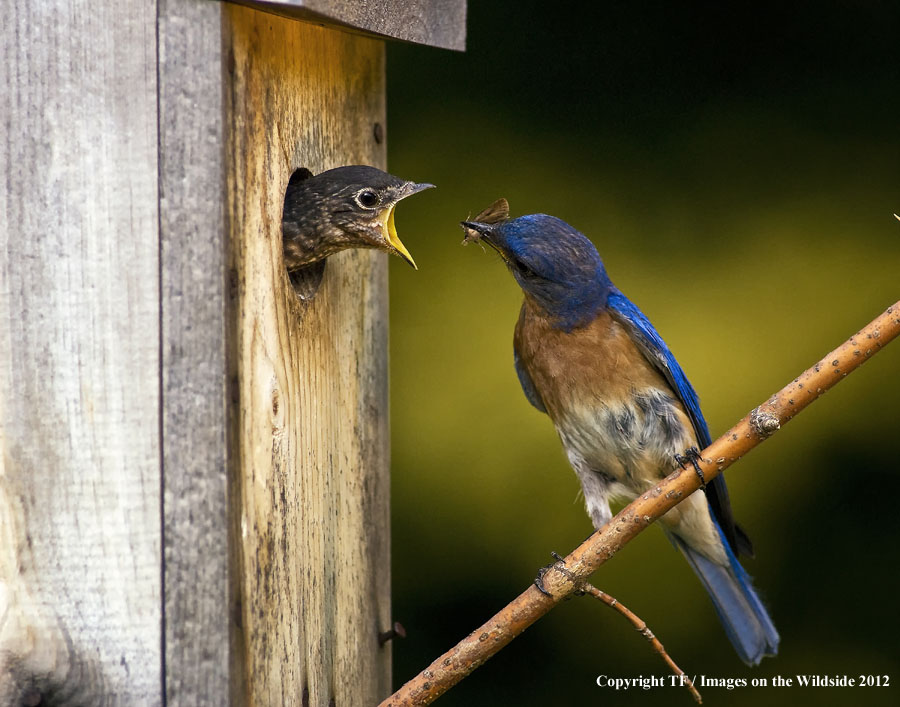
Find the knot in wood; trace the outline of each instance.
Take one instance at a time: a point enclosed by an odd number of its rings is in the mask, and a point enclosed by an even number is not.
[[[780,422],[777,416],[771,412],[762,410],[758,407],[752,410],[750,414],[750,424],[760,437],[766,438],[770,436],[780,429]]]

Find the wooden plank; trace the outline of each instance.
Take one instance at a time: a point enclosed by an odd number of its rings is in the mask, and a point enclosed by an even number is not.
[[[4,138],[0,144],[0,253],[0,447],[0,704],[159,704],[161,700],[159,357],[156,5],[138,1],[93,2],[15,0],[5,5],[0,31],[0,85],[4,85]]]
[[[382,0],[378,2],[360,2],[356,0],[237,0],[242,3],[258,9],[322,24],[420,44],[461,51],[465,50],[466,30],[466,0]]]
[[[228,705],[230,690],[229,677],[229,543],[225,418],[227,392],[225,344],[226,308],[225,262],[228,238],[225,223],[224,96],[222,46],[222,5],[204,0],[163,0],[159,3],[160,205],[163,507],[165,692],[168,706]]]
[[[389,572],[389,482],[387,402],[387,255],[373,251],[349,251],[330,258],[318,295],[303,305],[292,290],[283,262],[280,227],[284,192],[291,172],[302,165],[316,172],[346,163],[385,164],[385,146],[376,142],[374,124],[384,122],[384,45],[381,41],[228,5],[225,42],[231,71],[227,113],[232,274],[236,294],[232,324],[237,400],[233,422],[238,460],[232,497],[240,559],[241,645],[245,682],[235,700],[257,705],[373,705],[390,692],[390,644],[380,647],[376,635],[390,625]]]

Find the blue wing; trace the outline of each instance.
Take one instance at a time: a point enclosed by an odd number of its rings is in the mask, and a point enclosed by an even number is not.
[[[777,654],[779,636],[766,610],[753,588],[750,579],[737,560],[737,552],[752,554],[752,545],[748,537],[734,521],[724,477],[719,475],[706,487],[706,495],[711,512],[718,527],[729,562],[725,566],[712,562],[682,539],[671,533],[667,533],[675,545],[681,550],[709,593],[728,636],[742,660],[749,665],[757,665],[763,656]],[[614,289],[610,294],[608,305],[611,315],[627,329],[646,358],[661,372],[683,404],[693,424],[699,444],[704,448],[711,442],[709,431],[700,409],[698,396],[668,347],[643,313],[619,291]]]
[[[514,357],[515,369],[524,393],[529,402],[538,410],[543,413],[547,413],[546,408],[530,376],[527,371],[521,363],[519,353],[514,342]]]
[[[607,305],[611,315],[631,333],[633,339],[649,362],[661,372],[682,403],[693,425],[700,447],[705,449],[711,442],[709,430],[701,411],[698,396],[669,348],[642,311],[619,290],[613,287]],[[724,477],[719,475],[707,487],[707,496],[712,512],[734,552],[753,556],[752,544],[748,536],[734,521],[727,488]]]
[[[684,406],[691,420],[701,448],[708,446],[711,441],[709,430],[701,411],[698,396],[669,348],[650,322],[639,308],[617,289],[613,289],[609,296],[608,305],[611,314],[631,332],[633,338],[644,355],[664,376]]]

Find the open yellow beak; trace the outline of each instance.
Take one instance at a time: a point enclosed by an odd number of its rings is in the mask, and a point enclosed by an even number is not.
[[[410,253],[398,237],[394,220],[394,212],[396,205],[392,205],[389,211],[387,219],[386,227],[389,243],[401,257],[407,261],[413,268],[417,270],[415,262]]]
[[[407,182],[398,190],[395,203],[390,207],[385,220],[385,230],[387,234],[387,239],[389,244],[393,249],[395,253],[407,261],[417,271],[417,267],[410,253],[400,240],[397,234],[394,219],[394,211],[398,202],[414,194],[429,188],[434,188],[434,185],[427,183],[421,183]]]

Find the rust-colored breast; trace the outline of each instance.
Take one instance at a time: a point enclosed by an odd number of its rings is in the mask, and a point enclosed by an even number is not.
[[[670,387],[662,376],[646,359],[630,338],[627,331],[604,310],[590,325],[567,332],[553,328],[532,302],[525,298],[515,332],[514,341],[521,363],[531,377],[552,419],[557,422],[567,410],[611,403],[630,397],[633,391],[653,387],[665,390]]]

